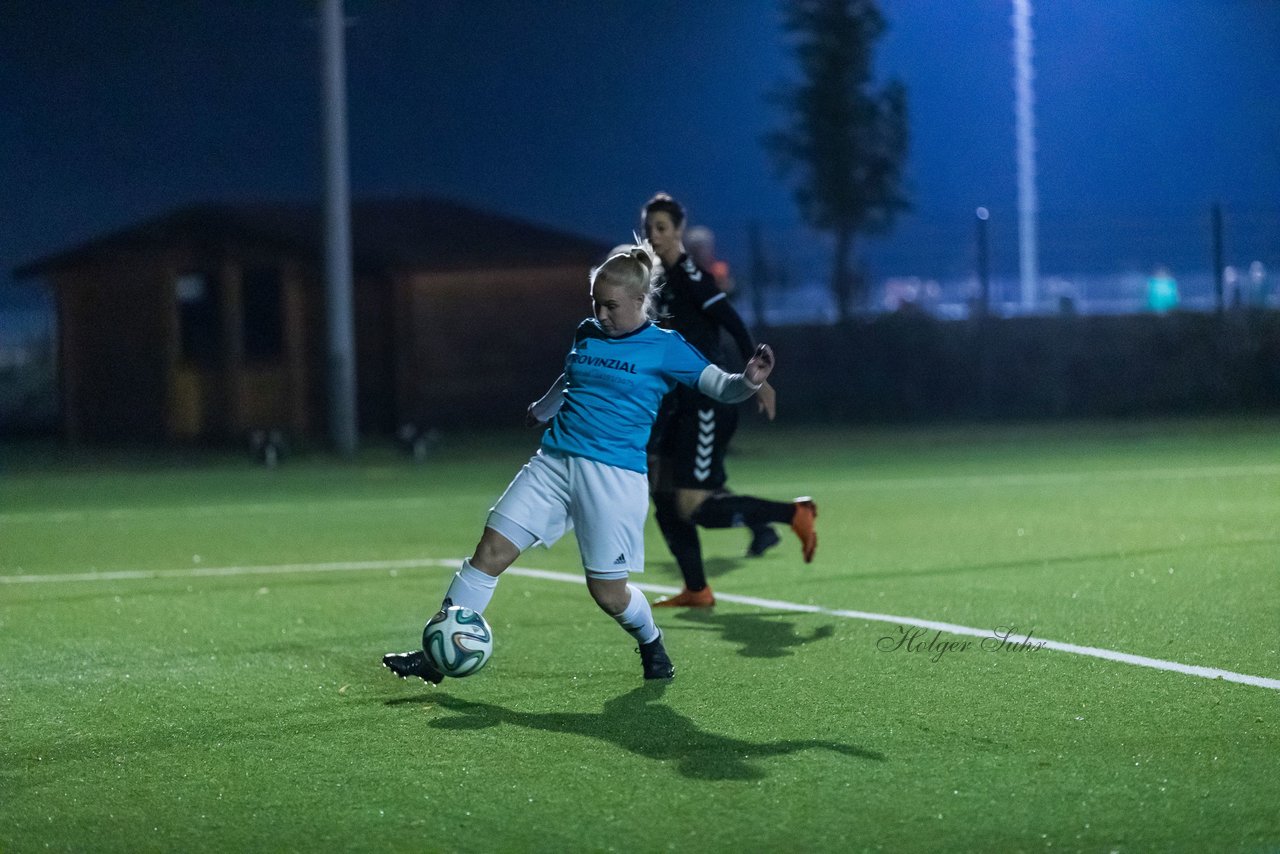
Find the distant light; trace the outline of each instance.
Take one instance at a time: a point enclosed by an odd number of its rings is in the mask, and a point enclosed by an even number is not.
[[[976,215],[979,220],[985,221],[989,219],[989,212],[987,208],[983,207],[978,207],[976,210]]]

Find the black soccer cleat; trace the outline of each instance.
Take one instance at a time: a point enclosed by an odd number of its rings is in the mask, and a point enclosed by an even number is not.
[[[383,656],[382,663],[397,676],[402,679],[417,677],[428,683],[437,684],[442,682],[444,675],[431,662],[424,651],[420,650],[401,653],[389,653]]]
[[[770,549],[776,546],[781,542],[781,538],[776,532],[771,525],[762,525],[751,528],[753,535],[745,555],[749,558],[761,557]]]
[[[648,680],[665,679],[674,679],[675,669],[662,643],[662,637],[661,632],[658,637],[649,643],[640,645],[637,650],[642,660],[644,679]]]

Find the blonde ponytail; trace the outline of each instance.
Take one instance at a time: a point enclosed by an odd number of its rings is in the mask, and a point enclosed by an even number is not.
[[[656,257],[647,242],[616,247],[602,264],[592,269],[589,279],[592,287],[602,278],[610,285],[622,286],[629,295],[644,300],[644,312],[651,320],[656,318],[653,297],[656,291],[654,269],[656,265]]]

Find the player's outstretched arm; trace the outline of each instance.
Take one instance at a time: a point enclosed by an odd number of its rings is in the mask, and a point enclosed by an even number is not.
[[[544,425],[552,419],[562,406],[566,376],[562,373],[556,380],[544,396],[527,407],[525,422],[527,426],[535,427]]]
[[[731,374],[713,364],[706,366],[699,377],[697,387],[702,393],[722,403],[735,403],[743,401],[759,391],[773,368],[773,351],[765,345],[760,345],[742,373]]]

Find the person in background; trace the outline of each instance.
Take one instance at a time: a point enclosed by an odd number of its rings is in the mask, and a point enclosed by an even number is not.
[[[717,257],[716,253],[714,233],[707,226],[694,226],[688,228],[684,240],[685,247],[690,257],[697,266],[711,274],[718,288],[732,299],[736,289],[736,283],[731,274],[730,267],[726,261]]]
[[[1177,307],[1180,301],[1177,281],[1166,266],[1158,266],[1148,280],[1147,285],[1147,294],[1148,308],[1157,313],[1165,313]]]
[[[737,424],[738,409],[707,398],[695,389],[676,389],[664,400],[650,440],[650,480],[657,523],[681,571],[685,585],[678,594],[655,601],[659,607],[710,607],[716,602],[705,575],[698,529],[748,526],[754,531],[748,554],[759,554],[779,541],[770,524],[788,524],[800,540],[804,562],[811,562],[817,547],[817,504],[809,497],[782,502],[728,492],[724,458]],[[643,231],[661,262],[663,281],[657,292],[660,323],[676,331],[718,365],[728,364],[720,342],[722,330],[733,339],[744,359],[753,352],[754,342],[744,323],[710,273],[693,262],[684,244],[685,212],[683,206],[664,192],[652,197],[642,208]],[[776,401],[772,388],[765,383],[758,395],[761,410],[772,419]]]

